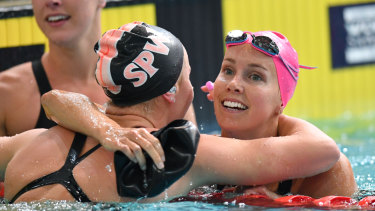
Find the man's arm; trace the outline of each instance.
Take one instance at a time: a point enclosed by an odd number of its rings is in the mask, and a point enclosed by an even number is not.
[[[120,127],[116,122],[106,116],[98,106],[90,101],[88,97],[82,94],[75,93],[58,90],[52,90],[42,96],[41,101],[43,107],[46,113],[47,117],[51,119],[62,126],[81,133],[88,134],[98,140],[108,151],[121,151],[133,161],[138,163],[142,169],[146,169],[146,161],[141,149],[143,149],[149,154],[159,168],[164,168],[164,152],[160,144],[159,140],[149,133],[146,129],[140,128],[136,129],[124,128]]]

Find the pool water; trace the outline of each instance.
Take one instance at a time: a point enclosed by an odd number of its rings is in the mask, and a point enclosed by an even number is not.
[[[358,186],[361,191],[357,194],[359,199],[369,195],[375,195],[375,112],[370,112],[362,116],[352,117],[350,113],[346,113],[340,118],[328,120],[309,120],[333,138],[337,143],[340,149],[349,159],[352,165]],[[246,205],[241,203],[217,204],[212,204],[200,202],[177,202],[173,203],[163,202],[143,204],[135,202],[131,203],[99,203],[95,204],[85,203],[57,201],[51,202],[44,202],[9,204],[0,204],[0,211],[3,210],[172,210],[180,211],[185,210],[212,210],[216,211],[223,210],[289,210],[292,208],[272,208]],[[319,209],[311,209],[314,210],[321,210]]]

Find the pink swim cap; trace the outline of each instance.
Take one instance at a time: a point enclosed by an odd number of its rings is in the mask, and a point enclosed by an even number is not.
[[[277,73],[279,87],[281,96],[282,104],[285,107],[290,99],[292,98],[297,82],[298,78],[299,68],[314,69],[313,67],[299,65],[298,60],[298,55],[295,49],[291,45],[287,38],[279,32],[269,31],[261,31],[252,33],[250,32],[245,32],[247,36],[246,40],[242,40],[238,41],[230,37],[228,42],[228,36],[231,36],[231,33],[237,33],[241,31],[237,30],[228,33],[226,40],[227,47],[234,45],[238,45],[246,43],[250,43],[255,49],[272,57]],[[270,38],[276,45],[275,49],[278,49],[278,54],[272,55],[268,53],[264,49],[260,49],[262,46],[255,46],[252,42],[254,36],[255,38],[262,36]]]

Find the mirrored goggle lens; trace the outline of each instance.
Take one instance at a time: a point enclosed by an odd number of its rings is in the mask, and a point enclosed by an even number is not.
[[[239,43],[244,42],[247,38],[247,34],[240,30],[232,30],[234,31],[230,31],[227,36],[226,35],[225,41],[227,44],[230,43]]]
[[[252,35],[253,39],[252,42],[254,46],[260,48],[260,49],[265,51],[273,55],[277,55],[279,52],[279,51],[278,47],[274,41],[268,37],[266,36],[258,36]]]

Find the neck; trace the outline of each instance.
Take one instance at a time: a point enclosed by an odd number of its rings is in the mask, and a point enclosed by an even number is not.
[[[115,115],[107,114],[110,118],[117,122],[121,127],[128,128],[156,128],[156,127],[153,122],[153,121],[145,117],[137,115],[129,114],[119,115]]]
[[[55,75],[59,74],[58,78],[77,78],[89,80],[94,79],[94,75],[93,73],[95,69],[97,60],[98,57],[94,51],[94,45],[99,39],[101,35],[100,20],[100,11],[92,23],[91,28],[83,33],[82,35],[63,42],[55,42],[49,39],[49,52],[44,54],[42,60],[46,68],[46,71],[51,73]],[[47,67],[52,67],[51,69]]]
[[[221,136],[224,137],[234,138],[238,139],[247,140],[263,138],[270,137],[274,137],[278,136],[278,122],[277,120],[275,121],[269,122],[261,124],[256,127],[244,130],[222,129]]]
[[[117,122],[121,126],[127,128],[162,128],[168,123],[166,118],[157,114],[164,113],[159,110],[146,111],[140,106],[134,106],[122,108],[113,105],[109,105],[106,110],[106,114],[112,119]]]

